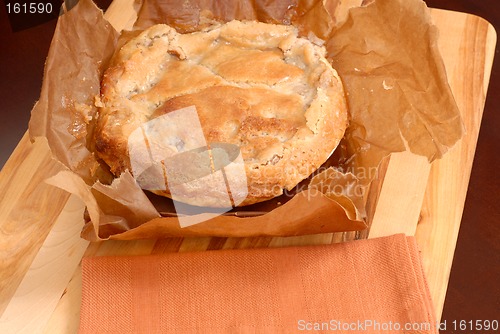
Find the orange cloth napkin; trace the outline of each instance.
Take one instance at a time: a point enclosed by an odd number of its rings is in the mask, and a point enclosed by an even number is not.
[[[83,282],[80,333],[293,333],[316,332],[361,333],[437,333],[433,308],[423,272],[415,239],[400,234],[388,237],[330,245],[263,249],[225,250],[145,256],[109,257],[88,257],[83,259]]]

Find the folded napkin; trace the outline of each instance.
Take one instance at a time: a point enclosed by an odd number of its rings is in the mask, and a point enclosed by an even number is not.
[[[300,332],[379,333],[436,333],[434,312],[423,272],[415,239],[400,234],[388,237],[330,245],[263,249],[225,250],[185,253],[172,253],[152,256],[88,257],[83,259],[83,284],[80,329],[81,333],[290,333]]]

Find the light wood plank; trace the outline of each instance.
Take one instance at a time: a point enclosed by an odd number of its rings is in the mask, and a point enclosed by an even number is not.
[[[370,228],[369,234],[369,238],[373,238],[391,235],[401,233],[408,235],[414,235],[416,230],[425,191],[430,170],[430,165],[426,158],[421,156],[417,156],[409,152],[395,153],[391,156],[383,182],[376,208]]]
[[[2,170],[0,177],[0,247],[1,251],[0,256],[0,317],[27,271],[45,239],[69,197],[68,193],[45,184],[44,180],[60,171],[60,166],[52,161],[48,152],[48,146],[46,141],[38,140],[33,145],[25,135]]]
[[[29,334],[42,332],[44,326],[50,318],[70,279],[73,275],[87,247],[89,242],[80,238],[80,232],[83,226],[83,220],[76,221],[72,218],[78,213],[82,218],[84,204],[73,195],[67,202],[42,246],[38,252],[30,268],[26,274],[0,319],[0,333],[24,333]]]
[[[331,244],[332,242],[333,233],[325,233],[323,234],[319,234],[303,236],[283,237],[277,237],[273,238],[271,242],[269,243],[268,247],[286,247],[295,246],[312,245]]]
[[[82,278],[81,265],[79,264],[75,271],[55,309],[42,332],[48,334],[73,334],[78,332],[80,313],[80,306],[82,291],[81,292],[82,282]]]
[[[137,18],[137,13],[134,7],[135,0],[121,0],[119,1],[113,1],[110,5],[104,16],[117,31],[126,30],[130,30]]]
[[[479,17],[446,11],[433,10],[432,13],[437,25],[442,32],[451,31],[456,32],[440,39],[439,44],[446,67],[451,87],[464,120],[466,131],[464,138],[442,159],[433,163],[431,169],[424,200],[421,217],[416,233],[417,240],[422,252],[423,264],[438,320],[441,316],[450,273],[471,171],[493,59],[496,34],[492,26]]]

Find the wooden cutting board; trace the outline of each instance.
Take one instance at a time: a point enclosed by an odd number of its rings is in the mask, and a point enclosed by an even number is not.
[[[178,238],[121,242],[115,240],[92,245],[78,237],[83,224],[83,204],[79,199],[44,183],[45,179],[57,173],[60,169],[50,158],[46,142],[38,141],[32,145],[25,134],[0,174],[0,333],[76,333],[78,328],[81,287],[80,263],[82,256],[97,255],[146,254],[228,248],[269,247],[333,243],[363,237],[373,237],[402,233],[415,235],[422,251],[424,265],[438,320],[441,315],[476,145],[493,58],[496,40],[496,34],[492,26],[479,17],[461,13],[432,9],[432,16],[441,33],[439,45],[446,67],[451,87],[464,119],[467,132],[463,139],[442,159],[429,165],[424,158],[405,153],[393,155],[386,166],[385,175],[378,185],[379,197],[372,213],[371,231],[329,234],[284,238]],[[105,15],[117,28],[128,26],[135,21],[130,0],[114,1]]]

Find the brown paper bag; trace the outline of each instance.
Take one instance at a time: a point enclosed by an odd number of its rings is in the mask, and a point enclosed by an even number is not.
[[[158,2],[150,0],[137,3],[138,15],[134,30],[141,30],[157,23],[167,23],[182,32],[198,30],[207,19],[222,21],[239,19],[296,25],[304,36],[325,41],[328,58],[339,73],[346,87],[351,122],[343,140],[335,153],[319,171],[296,187],[294,191],[271,201],[243,208],[236,208],[222,215],[212,215],[209,211],[197,214],[195,218],[206,221],[184,228],[180,227],[170,200],[149,195],[142,191],[130,174],[126,172],[112,181],[89,149],[88,139],[92,131],[92,118],[96,112],[94,97],[99,94],[101,76],[120,41],[117,33],[90,0],[82,0],[59,19],[47,60],[40,100],[35,104],[30,122],[31,139],[42,136],[47,138],[54,158],[68,168],[47,182],[77,195],[86,203],[89,220],[82,233],[83,237],[90,240],[153,238],[172,236],[284,236],[366,229],[364,205],[369,187],[381,160],[391,153],[408,150],[432,160],[439,158],[462,136],[462,122],[447,81],[445,70],[437,48],[437,28],[432,25],[427,7],[421,0],[375,0],[360,4],[356,1],[279,1],[270,5],[265,1],[209,1]]]

